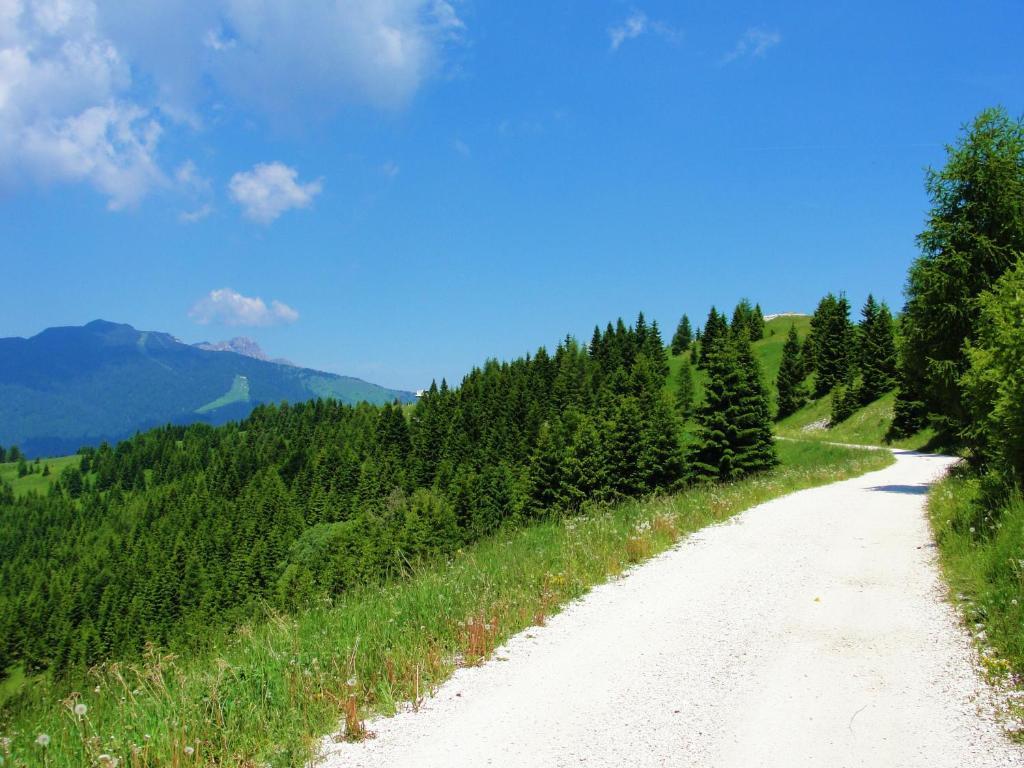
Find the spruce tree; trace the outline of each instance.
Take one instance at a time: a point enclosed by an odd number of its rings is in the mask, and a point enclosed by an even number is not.
[[[855,359],[855,341],[853,327],[849,318],[850,305],[843,294],[838,297],[831,293],[821,300],[811,320],[811,331],[807,342],[813,357],[815,377],[814,391],[815,397],[822,397],[847,378],[849,370]]]
[[[904,378],[915,385],[939,427],[955,433],[971,425],[972,417],[964,403],[961,378],[968,367],[965,342],[975,342],[979,329],[980,295],[991,288],[1024,251],[1024,120],[1010,117],[1003,108],[983,110],[955,145],[948,147],[945,167],[928,171],[926,186],[932,204],[927,227],[917,238],[922,254],[910,268],[906,290],[907,300],[902,321]]]
[[[671,350],[673,355],[679,355],[688,350],[693,340],[693,335],[690,321],[687,315],[684,313],[679,322],[671,343]]]
[[[693,370],[689,362],[684,358],[680,363],[676,387],[676,396],[675,400],[676,410],[681,420],[686,421],[693,415],[693,405],[694,393]]]
[[[765,328],[765,317],[759,303],[754,306],[751,322],[751,341],[757,341],[764,338]]]
[[[698,429],[695,443],[691,446],[688,456],[689,477],[694,481],[727,480],[734,476],[735,445],[737,441],[736,409],[735,403],[740,385],[740,373],[734,346],[724,337],[712,338],[709,345],[706,333],[703,357],[708,376],[703,403],[697,412]]]
[[[643,351],[653,365],[656,371],[663,380],[669,375],[669,365],[665,347],[662,339],[657,321],[655,320],[651,324],[646,334]]]
[[[718,347],[717,342],[720,338],[724,339],[728,333],[729,327],[724,315],[717,312],[716,308],[712,306],[709,312],[703,331],[701,341],[700,358],[698,364],[701,368],[708,369],[709,365],[709,355]]]
[[[862,399],[854,375],[853,367],[847,369],[844,379],[832,391],[832,397],[830,413],[830,426],[834,427],[849,418],[858,408]]]
[[[733,334],[717,339],[708,356],[708,378],[704,403],[698,411],[698,438],[689,453],[689,474],[693,480],[734,480],[744,476],[769,469],[777,463],[767,392],[745,328],[739,335]]]
[[[783,419],[800,409],[806,403],[806,393],[803,382],[805,377],[801,347],[795,325],[791,324],[783,350],[780,367],[776,382],[777,390],[777,419]]]
[[[743,476],[767,470],[775,466],[778,462],[774,441],[768,394],[759,364],[753,353],[750,339],[743,334],[733,342],[737,345],[737,362],[741,375],[738,404],[738,440],[733,468]]]
[[[865,404],[872,402],[891,390],[896,385],[896,366],[897,362],[893,319],[887,306],[883,303],[878,304],[870,294],[861,312],[862,318],[859,330],[859,363],[862,379],[859,391],[860,403]]]

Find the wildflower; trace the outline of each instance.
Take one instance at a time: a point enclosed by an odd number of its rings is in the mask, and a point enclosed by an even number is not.
[[[50,736],[44,733],[40,733],[35,739],[35,743],[40,747],[45,748],[49,746],[50,742]]]
[[[106,768],[117,768],[119,763],[118,759],[109,755],[104,753],[99,755],[97,759],[100,764]]]
[[[357,680],[355,676],[353,676],[348,679],[346,684],[350,687],[355,687],[357,682]]]
[[[193,756],[195,751],[193,747],[191,746],[186,746],[184,750],[184,752],[187,757],[191,757]]]
[[[82,717],[86,715],[88,707],[83,703],[77,703],[74,707],[74,712],[76,716]]]
[[[146,733],[148,734],[144,734],[143,739],[145,741],[149,741],[152,739],[151,738],[150,734]]]

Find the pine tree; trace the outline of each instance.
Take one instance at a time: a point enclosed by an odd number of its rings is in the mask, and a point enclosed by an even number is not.
[[[730,326],[733,332],[738,334],[741,329],[746,331],[752,341],[763,339],[764,327],[764,320],[759,305],[755,308],[747,298],[742,298],[734,310]]]
[[[685,313],[680,320],[671,342],[671,350],[673,355],[679,355],[688,350],[693,340],[693,335],[690,321],[687,315]]]
[[[757,341],[763,339],[765,331],[765,318],[760,303],[754,305],[753,313],[751,319],[751,341]]]
[[[834,427],[849,418],[858,408],[862,399],[860,392],[854,377],[854,371],[852,367],[847,370],[844,378],[832,391],[832,397],[830,415],[830,426]]]
[[[902,320],[904,380],[914,383],[940,429],[957,432],[970,427],[973,419],[963,401],[962,376],[968,367],[965,342],[975,342],[979,329],[980,295],[991,288],[1024,251],[1024,120],[1010,117],[1003,108],[983,110],[957,143],[947,148],[947,162],[941,170],[928,170],[926,186],[932,203],[927,227],[917,238],[922,254],[909,269],[906,291],[907,301]]]
[[[703,331],[701,342],[700,357],[698,365],[707,370],[710,364],[709,357],[718,346],[717,342],[719,338],[724,339],[728,333],[729,327],[724,315],[718,313],[713,305],[709,312]]]
[[[831,293],[821,300],[811,320],[811,330],[807,344],[813,356],[815,379],[814,391],[815,397],[822,397],[847,378],[850,367],[854,364],[856,351],[853,329],[849,318],[850,304],[843,294],[838,297]]]
[[[692,367],[687,360],[683,359],[680,363],[677,380],[675,404],[678,415],[685,423],[693,414],[694,385]]]
[[[893,319],[887,306],[876,302],[871,294],[861,311],[862,319],[859,329],[859,365],[862,377],[859,393],[861,404],[866,404],[874,401],[892,389],[896,383],[896,366],[897,362]]]
[[[803,383],[805,376],[802,358],[802,352],[795,324],[791,324],[783,350],[780,367],[776,382],[777,390],[777,414],[776,418],[780,420],[799,410],[806,403],[806,392]]]
[[[734,341],[737,347],[737,363],[741,374],[738,404],[738,442],[735,449],[736,457],[733,463],[734,469],[742,476],[768,470],[778,464],[774,441],[768,394],[758,362],[753,352],[750,340],[744,334]]]
[[[737,336],[716,339],[714,348],[709,351],[708,379],[704,403],[698,412],[698,438],[689,453],[689,469],[691,478],[697,480],[732,480],[771,468],[777,463],[767,393],[746,330]]]
[[[735,403],[740,385],[740,374],[734,346],[724,337],[712,337],[710,345],[705,333],[703,356],[708,375],[703,403],[697,412],[698,429],[695,442],[689,451],[688,466],[691,479],[699,481],[731,479],[734,475],[733,463],[735,458],[734,446],[737,441],[737,433]]]
[[[587,415],[580,415],[572,439],[564,452],[559,471],[562,482],[558,502],[559,506],[569,511],[576,511],[587,499],[600,499],[607,491],[607,477],[600,435],[592,420]]]

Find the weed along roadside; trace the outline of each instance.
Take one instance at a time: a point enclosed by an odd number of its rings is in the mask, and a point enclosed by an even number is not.
[[[996,698],[977,670],[977,657],[951,606],[944,600],[922,493],[956,461],[950,457],[898,451],[891,466],[848,480],[776,498],[749,509],[729,524],[708,526],[627,574],[566,605],[544,628],[528,628],[500,644],[490,664],[459,670],[415,711],[366,721],[375,738],[359,741],[325,739],[319,768],[456,768],[488,764],[530,767],[583,764],[601,767],[718,766],[722,768],[863,765],[945,768],[1015,768],[1024,762],[1024,750],[1007,739],[1002,724],[992,717]],[[636,520],[623,546],[632,548],[672,513],[655,507]]]
[[[734,483],[694,487],[676,495],[595,508],[586,514],[503,531],[459,552],[449,560],[378,588],[364,588],[294,616],[273,615],[215,639],[211,653],[187,660],[154,653],[137,664],[110,664],[92,670],[89,687],[62,701],[39,700],[6,726],[8,758],[14,764],[71,768],[92,764],[101,749],[139,755],[138,765],[302,765],[313,758],[324,735],[341,731],[339,738],[362,738],[365,719],[423,701],[461,664],[479,664],[513,634],[540,622],[589,589],[673,545],[678,538],[772,498],[879,469],[893,461],[888,453],[853,450],[817,444],[780,443],[781,466],[770,473]],[[89,708],[82,719],[68,717],[69,708],[80,702]],[[34,742],[40,733],[50,737],[45,750]],[[104,734],[119,734],[113,745]]]

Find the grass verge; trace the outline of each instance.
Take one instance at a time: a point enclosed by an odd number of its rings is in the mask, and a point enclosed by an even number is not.
[[[27,687],[0,712],[0,750],[5,766],[65,768],[124,766],[236,766],[240,768],[304,766],[322,738],[345,721],[347,738],[359,738],[363,717],[373,713],[392,713],[405,702],[418,703],[462,664],[478,664],[512,634],[540,622],[589,588],[670,547],[681,537],[774,497],[877,470],[893,462],[889,453],[854,450],[812,443],[779,444],[782,466],[772,473],[729,485],[698,487],[673,496],[592,509],[587,515],[505,531],[462,551],[448,562],[425,566],[406,579],[345,594],[296,616],[268,615],[266,620],[224,636],[214,643],[215,652],[184,660],[154,650],[139,664],[111,664],[97,670],[75,690],[42,681]]]
[[[1024,500],[1017,494],[1008,499],[1000,510],[986,512],[979,502],[980,481],[959,467],[931,491],[928,503],[929,514],[939,550],[941,566],[952,594],[979,646],[982,665],[992,682],[1000,688],[1024,691]],[[1019,725],[1024,722],[1024,699],[1016,695],[1007,702],[1009,719]],[[1024,731],[1014,730],[1015,739],[1024,742]]]

